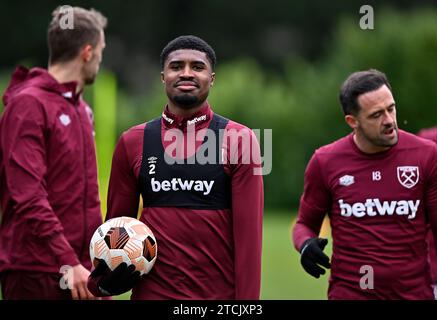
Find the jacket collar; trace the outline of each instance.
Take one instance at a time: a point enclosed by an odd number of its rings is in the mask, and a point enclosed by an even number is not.
[[[184,131],[190,126],[194,125],[196,130],[204,128],[208,126],[213,114],[212,110],[207,102],[205,102],[201,109],[195,113],[189,116],[185,117],[173,114],[168,110],[168,106],[165,107],[162,116],[162,123],[166,129],[177,128]]]

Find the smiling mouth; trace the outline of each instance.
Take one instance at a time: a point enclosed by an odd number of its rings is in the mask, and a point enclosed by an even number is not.
[[[176,83],[176,87],[181,86],[192,86],[196,87],[198,86],[196,82],[192,81],[182,80],[184,81],[180,81]]]
[[[176,85],[176,89],[177,88],[182,91],[191,91],[198,88],[198,86],[196,84],[192,83],[180,83]]]

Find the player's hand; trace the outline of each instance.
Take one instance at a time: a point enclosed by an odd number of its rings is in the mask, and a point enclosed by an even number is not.
[[[91,274],[91,278],[99,278],[97,282],[99,289],[103,294],[108,296],[117,295],[124,293],[130,290],[140,281],[141,277],[139,271],[135,271],[135,266],[131,265],[127,266],[124,262],[119,265],[112,271],[110,270],[108,266],[104,260],[100,260],[95,270]]]
[[[90,273],[87,269],[80,264],[72,267],[73,272],[72,277],[73,282],[71,290],[72,299],[76,300],[80,299],[81,300],[92,300],[96,299],[88,289],[87,284],[88,277]]]
[[[300,251],[301,255],[301,263],[306,272],[313,276],[313,277],[318,278],[322,275],[326,273],[325,268],[324,270],[321,266],[329,269],[331,266],[329,261],[329,257],[322,252],[328,242],[328,240],[324,238],[318,238],[314,237],[316,238],[311,238],[305,241],[302,246]]]

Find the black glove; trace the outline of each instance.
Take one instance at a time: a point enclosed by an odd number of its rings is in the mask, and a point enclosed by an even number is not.
[[[320,265],[329,269],[331,266],[329,261],[329,257],[322,252],[328,242],[328,240],[324,238],[310,238],[304,242],[302,246],[300,251],[301,255],[301,263],[306,272],[316,278],[320,278],[320,275],[325,274],[326,270],[319,266]]]
[[[118,295],[126,292],[130,290],[140,281],[141,277],[139,271],[135,271],[135,265],[128,265],[124,262],[119,265],[112,271],[109,268],[105,261],[99,259],[99,263],[93,272],[91,273],[91,277],[97,279],[97,284],[99,289],[103,294],[108,295]]]

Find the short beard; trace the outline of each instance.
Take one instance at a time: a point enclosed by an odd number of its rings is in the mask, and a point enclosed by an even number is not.
[[[87,85],[90,85],[94,83],[95,82],[95,78],[96,78],[94,75],[93,77],[89,77],[85,78],[84,82],[86,86]]]
[[[89,71],[84,74],[84,84],[86,85],[90,85],[94,83],[97,75],[97,73],[93,73]]]
[[[199,98],[196,96],[188,94],[180,94],[182,95],[177,95],[172,98],[174,99],[172,99],[174,103],[182,107],[184,107],[188,109],[195,107],[199,105]]]
[[[365,131],[360,128],[360,130],[363,136],[370,142],[375,146],[382,147],[392,147],[397,144],[399,138],[398,134],[398,128],[396,124],[393,129],[395,130],[396,134],[396,139],[390,142],[382,139],[374,138],[371,137],[366,134]]]

